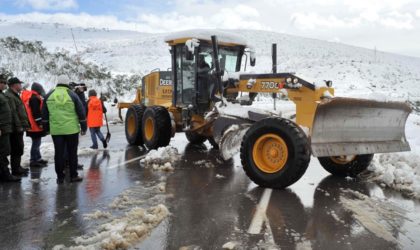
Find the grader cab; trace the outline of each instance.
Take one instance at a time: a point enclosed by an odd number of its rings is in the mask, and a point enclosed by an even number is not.
[[[299,180],[308,167],[311,154],[319,159],[322,166],[332,174],[344,176],[354,176],[367,168],[375,153],[395,152],[411,150],[404,133],[406,120],[411,110],[407,104],[395,102],[383,102],[350,98],[333,97],[334,91],[329,81],[324,87],[318,87],[291,73],[277,73],[275,47],[273,47],[273,72],[266,74],[251,74],[241,73],[249,62],[251,66],[255,66],[255,56],[250,46],[240,39],[229,34],[221,33],[216,36],[198,32],[189,34],[183,33],[176,33],[165,40],[170,47],[172,66],[172,71],[155,71],[145,76],[134,103],[120,103],[119,108],[128,108],[125,121],[125,129],[128,142],[133,145],[143,145],[150,149],[167,146],[176,132],[185,132],[187,139],[192,143],[203,143],[206,139],[215,147],[220,147],[221,152],[232,151],[235,144],[231,142],[239,140],[241,162],[247,175],[258,185],[275,188],[284,188]],[[237,102],[236,98],[240,92],[249,92],[250,104],[257,93],[273,93],[287,92],[288,98],[296,104],[296,116],[295,120],[268,114],[248,112],[248,117],[229,115],[223,115],[219,112],[224,103],[230,101]],[[222,77],[237,72],[237,77]]]

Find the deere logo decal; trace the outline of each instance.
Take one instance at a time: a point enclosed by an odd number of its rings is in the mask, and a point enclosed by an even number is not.
[[[162,86],[171,86],[172,84],[172,80],[160,79],[159,85]]]

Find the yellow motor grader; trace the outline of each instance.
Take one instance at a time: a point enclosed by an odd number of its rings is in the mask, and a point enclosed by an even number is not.
[[[170,47],[172,63],[172,71],[154,71],[144,77],[135,101],[131,103],[119,103],[119,109],[128,108],[125,120],[125,131],[128,142],[133,145],[143,145],[150,149],[167,146],[176,132],[184,132],[190,143],[203,143],[206,139],[215,147],[220,146],[221,151],[231,150],[232,138],[227,139],[225,135],[230,134],[235,139],[240,141],[240,158],[245,171],[252,181],[261,186],[275,188],[284,188],[299,180],[308,167],[311,154],[319,159],[322,166],[332,174],[343,176],[355,176],[368,167],[375,153],[406,151],[410,150],[405,134],[405,124],[411,108],[405,103],[334,97],[334,91],[329,80],[324,86],[319,87],[291,73],[276,73],[276,46],[272,48],[273,66],[272,73],[262,74],[239,73],[249,64],[255,66],[255,55],[250,47],[244,41],[229,34],[220,33],[212,36],[205,32],[191,33],[185,32],[174,34],[165,40]],[[223,115],[218,111],[228,102],[237,102],[238,93],[249,93],[248,106],[258,93],[287,93],[287,98],[296,104],[296,115],[294,120],[276,115],[248,112],[248,116]],[[223,77],[234,72],[236,77]]]

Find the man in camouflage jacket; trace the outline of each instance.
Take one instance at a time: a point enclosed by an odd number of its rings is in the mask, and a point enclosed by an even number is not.
[[[28,170],[21,167],[21,156],[23,155],[24,147],[24,143],[23,139],[24,131],[28,130],[30,126],[29,122],[24,105],[19,95],[19,94],[22,89],[21,82],[18,78],[14,77],[8,80],[8,85],[9,87],[5,94],[9,99],[9,103],[12,114],[12,132],[10,135],[10,141],[11,153],[10,160],[11,164],[12,174],[18,176],[27,175]]]
[[[6,88],[6,79],[4,75],[0,75],[0,149],[1,147],[0,154],[0,182],[15,182],[20,181],[20,178],[11,175],[8,167],[9,163],[7,157],[10,153],[10,142],[9,135],[12,131],[11,125],[12,123],[12,116],[10,108],[8,99],[3,92]]]

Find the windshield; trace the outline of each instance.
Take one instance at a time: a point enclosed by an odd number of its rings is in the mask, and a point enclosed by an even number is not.
[[[227,47],[219,46],[219,57],[221,70],[224,70],[228,72],[235,72],[239,70],[240,69],[237,69],[239,54],[240,56],[241,48],[239,47]],[[200,47],[200,53],[199,51],[200,56],[203,56],[206,63],[210,65],[211,68],[215,67],[214,66],[212,62],[212,47],[209,45],[204,45]]]

